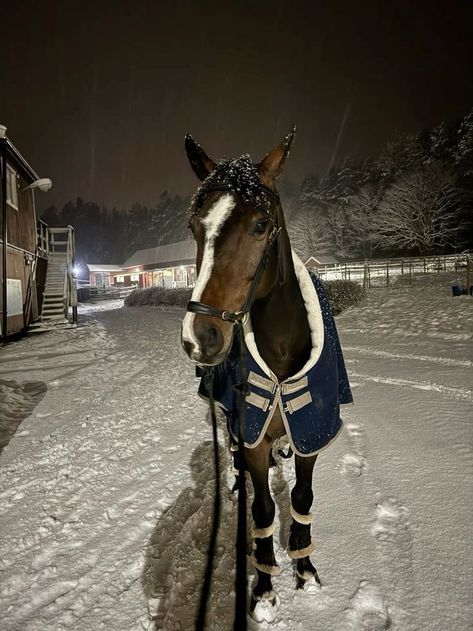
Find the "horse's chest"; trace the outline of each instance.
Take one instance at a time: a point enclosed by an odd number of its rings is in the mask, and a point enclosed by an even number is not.
[[[286,430],[280,412],[278,408],[275,412],[272,418],[265,435],[266,440],[271,443],[286,434]]]

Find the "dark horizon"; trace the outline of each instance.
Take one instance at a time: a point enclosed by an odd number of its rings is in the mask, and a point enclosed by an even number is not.
[[[164,189],[186,196],[195,190],[196,180],[186,160],[183,147],[184,134],[190,132],[213,158],[248,153],[257,161],[296,124],[299,132],[283,179],[297,184],[309,173],[326,171],[331,161],[343,117],[349,111],[336,159],[376,157],[384,145],[401,133],[411,133],[462,117],[473,105],[472,41],[473,4],[459,3],[402,2],[394,6],[372,0],[361,4],[338,2],[326,8],[306,2],[240,3],[236,5],[177,1],[171,6],[150,2],[61,3],[50,0],[40,4],[29,2],[4,7],[3,70],[0,76],[0,91],[3,96],[0,123],[7,126],[9,137],[41,177],[53,178],[53,190],[36,196],[38,210],[54,204],[60,206],[79,195],[110,207],[127,208],[134,202],[153,204]]]

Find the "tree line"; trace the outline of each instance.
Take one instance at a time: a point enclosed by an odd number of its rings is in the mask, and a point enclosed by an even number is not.
[[[282,195],[293,247],[303,257],[329,255],[343,260],[389,256],[443,254],[473,247],[471,216],[473,207],[473,110],[462,119],[450,125],[444,123],[415,135],[402,135],[387,144],[377,159],[358,161],[348,159],[325,174],[307,176],[297,190],[286,185]],[[108,209],[93,202],[79,198],[66,204],[60,211],[52,206],[43,212],[42,219],[51,226],[74,225],[76,233],[76,247],[79,261],[94,263],[122,263],[137,250],[190,239],[186,215],[189,199],[163,191],[154,205],[148,207],[136,202],[129,210]]]
[[[153,206],[146,206],[137,202],[128,210],[109,209],[92,201],[84,201],[81,197],[67,203],[59,210],[54,207],[47,208],[42,214],[41,219],[51,226],[73,225],[75,229],[77,259],[79,263],[99,263],[122,264],[134,251],[184,240],[190,236],[187,227],[186,211],[190,200],[164,191]]]
[[[383,256],[424,255],[454,252],[473,247],[472,227],[473,189],[473,110],[461,120],[449,125],[444,123],[415,135],[403,135],[386,145],[377,159],[361,161],[348,160],[321,176],[309,176],[303,181],[296,206],[289,223],[294,248],[304,257],[328,254],[342,260]]]

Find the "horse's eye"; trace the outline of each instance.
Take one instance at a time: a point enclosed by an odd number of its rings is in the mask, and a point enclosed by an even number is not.
[[[253,230],[253,234],[258,235],[262,235],[265,233],[268,222],[267,220],[259,220],[255,225]]]

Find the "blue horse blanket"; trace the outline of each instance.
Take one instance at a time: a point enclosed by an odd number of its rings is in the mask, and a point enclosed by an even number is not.
[[[312,351],[309,359],[300,372],[280,382],[261,357],[257,349],[250,319],[244,325],[249,393],[246,397],[245,445],[249,448],[255,448],[263,438],[275,411],[279,409],[291,447],[296,454],[303,456],[314,455],[328,445],[337,435],[341,429],[340,404],[352,403],[353,399],[337,332],[329,301],[320,279],[306,268],[294,253],[294,265],[306,308],[311,331]],[[223,409],[227,417],[229,431],[236,441],[238,434],[240,392],[235,387],[240,383],[238,341],[235,340],[227,360],[214,368],[214,397],[216,404]],[[209,397],[203,378],[200,383],[199,393],[204,399]]]

